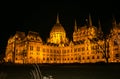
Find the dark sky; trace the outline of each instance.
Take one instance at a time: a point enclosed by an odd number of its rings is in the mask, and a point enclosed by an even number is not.
[[[0,53],[3,52],[4,52],[7,42],[8,38],[12,35],[14,35],[16,31],[22,31],[27,33],[29,30],[38,32],[43,40],[46,41],[46,40],[49,36],[49,33],[53,26],[56,22],[56,16],[58,12],[59,14],[59,16],[61,24],[62,24],[66,31],[67,35],[68,38],[72,38],[72,34],[74,26],[74,20],[76,19],[78,25],[81,26],[85,23],[85,19],[88,18],[89,13],[90,13],[92,18],[93,24],[94,25],[97,27],[98,18],[99,20],[100,18],[103,31],[106,32],[110,29],[111,25],[112,17],[113,14],[115,17],[117,22],[120,22],[120,8],[117,6],[120,6],[116,4],[117,2],[110,1],[110,2],[102,2],[97,0],[94,2],[89,1],[89,2],[84,0],[84,2],[80,2],[73,0],[74,1],[71,0],[67,1],[58,1],[54,2],[54,1],[34,2],[30,1],[26,2],[13,2],[3,3],[2,7],[1,8],[1,23],[0,36],[1,34],[0,41]]]

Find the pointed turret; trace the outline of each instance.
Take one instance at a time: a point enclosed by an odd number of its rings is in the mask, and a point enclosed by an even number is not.
[[[92,20],[90,14],[89,15],[89,26],[92,26]]]
[[[60,23],[59,18],[59,14],[57,14],[57,18],[56,23],[59,24]]]
[[[100,20],[98,20],[98,31],[101,32],[102,31],[101,26]]]
[[[112,21],[113,28],[117,28],[116,27],[117,23],[116,25],[116,20],[114,16],[113,17],[113,23]]]
[[[77,31],[77,23],[75,19],[74,31]]]

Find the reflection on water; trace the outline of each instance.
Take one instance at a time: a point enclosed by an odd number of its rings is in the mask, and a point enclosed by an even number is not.
[[[33,65],[0,65],[0,79],[34,79],[34,77],[30,75],[31,71],[35,73],[34,75],[38,75],[37,73],[41,72],[41,74],[45,79],[45,77],[49,77],[52,76],[53,78],[54,79],[119,79],[120,77],[119,73],[120,69],[120,64],[107,65],[103,64],[101,65],[97,64],[97,65],[95,64],[91,65],[87,64],[83,65],[84,64],[80,65],[39,65],[39,67],[36,66],[36,68],[40,68],[40,71],[36,73],[35,68]],[[36,76],[39,78],[42,76]]]

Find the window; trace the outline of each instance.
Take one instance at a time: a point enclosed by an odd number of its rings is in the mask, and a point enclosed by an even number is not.
[[[67,50],[67,53],[69,53],[69,50]]]
[[[69,58],[68,59],[69,61]]]
[[[32,51],[33,50],[33,46],[30,46],[30,50]]]
[[[101,57],[97,56],[97,60],[98,59]]]
[[[90,59],[89,55],[87,58],[88,59]]]
[[[54,48],[54,53],[56,53],[56,50]]]
[[[106,58],[104,57],[106,56],[102,56],[102,59]]]
[[[92,56],[92,59],[94,59],[94,56]]]
[[[82,50],[83,51],[86,49],[83,47]]]
[[[43,47],[43,52],[45,52],[45,49]]]
[[[47,49],[47,53],[49,53],[49,49]]]
[[[33,36],[32,38],[31,36],[31,40],[34,40]]]
[[[39,55],[39,52],[37,52],[37,55]]]
[[[73,60],[73,58],[70,59]]]
[[[49,58],[46,59],[49,60]]]
[[[115,57],[118,58],[120,57],[120,55],[119,54],[115,54]]]
[[[86,58],[83,57],[82,59],[84,60]]]
[[[66,53],[66,50],[62,50],[63,53]]]
[[[80,56],[78,60],[81,60]]]
[[[52,60],[52,58],[49,59]]]
[[[77,52],[77,48],[74,48],[74,52]]]
[[[114,48],[114,50],[118,50],[118,48]]]
[[[52,49],[50,49],[50,53],[52,53]]]
[[[78,48],[78,52],[80,52],[80,48]]]
[[[42,59],[45,60],[45,58]]]
[[[37,51],[40,51],[40,47],[37,47]]]
[[[17,58],[16,59],[17,61]]]
[[[116,38],[114,41],[114,45],[118,45]]]
[[[31,56],[33,53],[34,52],[30,52]]]

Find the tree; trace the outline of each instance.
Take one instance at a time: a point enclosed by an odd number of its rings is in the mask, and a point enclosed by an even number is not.
[[[109,52],[109,39],[107,34],[104,34],[103,37],[104,45],[102,46],[97,43],[97,44],[100,49],[101,50],[102,50],[103,57],[105,58],[107,64],[108,62],[109,64],[109,57],[110,59]],[[98,50],[97,49],[97,51],[98,51]]]
[[[4,57],[4,55],[2,53],[0,56],[0,63],[4,63],[5,62]]]

